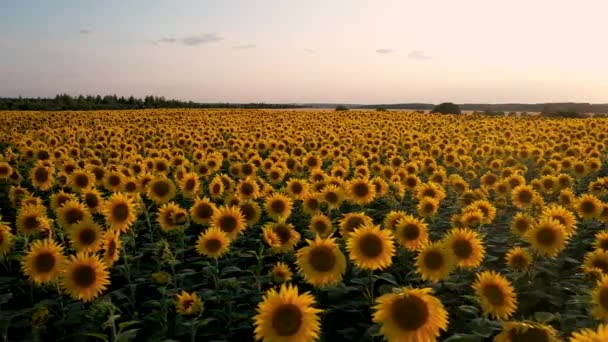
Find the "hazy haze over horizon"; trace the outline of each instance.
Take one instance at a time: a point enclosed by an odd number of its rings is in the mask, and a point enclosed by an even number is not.
[[[506,2],[474,0],[450,1],[255,1],[239,0],[217,1],[59,1],[0,0],[0,97],[18,96],[47,97],[58,93],[81,94],[153,95],[204,102],[326,102],[367,104],[408,102],[527,103],[575,101],[608,104],[608,47],[605,43],[605,15],[608,11],[607,1],[517,0]]]

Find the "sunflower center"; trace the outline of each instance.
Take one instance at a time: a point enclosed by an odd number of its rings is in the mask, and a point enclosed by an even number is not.
[[[529,224],[527,220],[523,219],[520,219],[515,222],[515,228],[520,232],[525,233],[529,228]]]
[[[593,202],[589,201],[582,201],[580,207],[581,211],[585,214],[591,214],[595,212],[596,208],[595,204]]]
[[[427,202],[428,203],[424,203],[424,205],[422,207],[422,212],[425,213],[430,213],[434,211],[435,207],[433,203]]]
[[[325,193],[325,200],[329,203],[336,203],[339,201],[339,197],[337,193],[332,191],[328,191],[330,192]]]
[[[414,331],[421,328],[429,320],[429,311],[426,302],[417,296],[408,296],[396,299],[391,306],[391,316],[399,328],[405,331]]]
[[[193,304],[194,302],[194,300],[190,298],[186,299],[184,299],[182,303],[183,309],[187,311]]]
[[[282,244],[284,244],[291,239],[291,233],[290,228],[284,225],[277,225],[279,226],[275,226],[273,230],[277,235],[278,236],[281,243]]]
[[[281,200],[273,200],[270,205],[270,210],[271,208],[272,212],[279,214],[283,213],[286,209],[286,207],[285,203]]]
[[[39,168],[38,167],[34,173],[34,176],[35,180],[39,183],[43,183],[47,181],[49,177],[49,173],[46,168],[40,167]]]
[[[209,239],[205,244],[206,249],[210,252],[208,253],[214,253],[218,252],[221,248],[222,246],[222,242],[218,239],[212,238],[214,239]]]
[[[152,187],[152,191],[156,196],[163,197],[167,195],[170,191],[170,187],[168,183],[164,181],[159,181],[154,183]]]
[[[381,239],[377,235],[373,234],[367,234],[362,236],[359,242],[359,247],[361,252],[365,257],[370,258],[375,258],[382,254],[383,250],[383,243]]]
[[[332,270],[337,262],[336,257],[333,251],[329,247],[325,246],[319,246],[314,248],[310,251],[309,260],[310,264],[316,271],[323,272],[327,272]]]
[[[116,175],[110,175],[108,178],[108,184],[113,187],[120,185],[121,181],[120,177]]]
[[[69,208],[71,209],[67,210],[65,215],[66,217],[66,222],[71,225],[76,223],[84,218],[84,213],[78,208]]]
[[[291,184],[291,190],[293,194],[300,194],[303,190],[303,188],[302,184],[296,182]]]
[[[368,195],[370,192],[370,190],[367,184],[363,183],[355,183],[353,187],[353,192],[355,196],[360,198],[368,196]]]
[[[517,196],[518,200],[523,203],[529,203],[531,202],[533,198],[533,194],[529,191],[525,190],[527,191],[520,191]]]
[[[230,233],[230,232],[234,231],[237,227],[237,221],[233,216],[225,215],[227,216],[222,216],[219,220],[219,226],[222,231]]]
[[[604,239],[600,241],[599,244],[600,249],[604,250],[608,250],[608,239]]]
[[[80,243],[87,246],[92,244],[96,241],[97,235],[95,230],[90,228],[86,228],[82,230],[81,231],[78,236],[78,239]]]
[[[311,198],[306,201],[306,204],[309,209],[314,211],[318,209],[319,207],[319,203],[316,198]]]
[[[470,242],[470,241],[464,239],[460,239],[453,242],[452,247],[453,250],[455,255],[460,259],[466,259],[471,256],[472,252],[473,252],[473,248]]]
[[[88,186],[89,184],[89,178],[85,175],[81,174],[77,174],[75,178],[75,183],[79,188],[83,188]]]
[[[24,222],[24,226],[25,230],[33,230],[38,228],[39,226],[39,221],[37,216],[33,215],[26,218],[25,218]]]
[[[326,222],[319,220],[314,222],[313,227],[316,232],[320,234],[324,234],[327,231],[328,227],[326,223]]]
[[[601,269],[604,273],[608,273],[608,261],[600,258],[594,258],[591,263],[591,264],[593,267]]]
[[[345,225],[346,231],[351,232],[355,230],[357,228],[363,225],[365,222],[361,217],[355,216],[354,217],[350,217],[347,221]]]
[[[545,246],[551,246],[556,242],[557,238],[556,234],[555,233],[551,228],[547,227],[546,228],[542,228],[536,233],[536,237],[539,244]]]
[[[118,203],[113,207],[112,211],[112,215],[113,219],[119,222],[123,222],[127,220],[129,212],[129,208],[127,204],[125,203]]]
[[[245,220],[249,221],[254,219],[256,215],[256,211],[253,205],[247,203],[242,205],[241,204],[240,208],[242,212],[245,219]]]
[[[134,191],[138,188],[137,187],[136,183],[132,182],[129,182],[125,184],[125,190],[128,192],[136,192]]]
[[[51,253],[49,252],[45,252],[37,255],[34,261],[35,268],[37,272],[46,273],[52,270],[55,265],[56,260],[55,256]]]
[[[485,286],[484,287],[482,291],[482,292],[484,296],[488,301],[491,304],[495,306],[499,306],[503,304],[505,299],[504,295],[500,287],[494,284],[489,284]]]
[[[410,241],[415,240],[420,236],[420,230],[418,226],[414,224],[408,224],[404,226],[403,230],[402,235],[405,239]]]
[[[253,194],[254,192],[254,187],[252,184],[248,183],[243,183],[241,187],[241,192],[245,195],[249,196]]]
[[[210,204],[204,203],[202,203],[196,206],[196,208],[195,213],[197,217],[202,219],[206,219],[211,217],[213,213],[213,209]]]
[[[537,342],[550,341],[549,337],[546,331],[542,329],[536,328],[529,328],[524,331],[520,330],[512,330],[509,334],[511,341],[526,342]]]
[[[422,194],[424,198],[425,197],[429,197],[434,198],[436,194],[435,190],[431,188],[428,188],[424,190]]]
[[[83,288],[87,288],[91,286],[95,283],[97,279],[95,270],[92,266],[88,265],[80,265],[75,267],[72,273],[72,279],[75,284],[79,287]]]
[[[514,269],[524,269],[527,265],[528,262],[526,258],[522,255],[516,255],[511,258],[511,263]]]
[[[599,298],[598,300],[600,305],[604,310],[608,309],[608,288],[602,288],[599,292]]]
[[[217,183],[212,186],[212,192],[215,194],[219,194],[221,191],[221,185]]]
[[[303,316],[302,312],[300,308],[294,304],[284,304],[277,308],[274,312],[272,316],[272,326],[276,333],[278,335],[282,337],[291,336],[295,335],[300,329],[302,325],[303,321]]]
[[[423,261],[425,267],[431,270],[438,270],[442,268],[445,263],[445,260],[443,254],[439,251],[435,250],[431,250],[425,254]]]

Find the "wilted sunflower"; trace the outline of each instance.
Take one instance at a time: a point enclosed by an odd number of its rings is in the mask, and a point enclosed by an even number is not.
[[[234,206],[230,207],[221,207],[215,210],[210,220],[212,226],[216,227],[220,229],[227,234],[228,237],[232,240],[236,239],[241,232],[245,229],[245,220],[242,213],[238,207]]]
[[[104,233],[103,238],[103,260],[106,265],[110,267],[118,260],[120,256],[120,252],[121,244],[120,235],[119,231],[113,230],[109,230]]]
[[[554,328],[548,325],[534,322],[519,322],[512,321],[502,323],[502,331],[494,339],[495,342],[517,342],[522,341],[545,342],[559,342],[560,340]]]
[[[180,189],[181,194],[186,198],[193,198],[199,193],[200,189],[200,182],[197,174],[193,172],[188,172],[183,175],[178,184]]]
[[[98,224],[91,220],[83,220],[74,225],[68,232],[68,235],[71,245],[78,251],[93,253],[97,252],[101,247],[103,233],[102,229]]]
[[[26,276],[37,284],[42,284],[51,282],[56,279],[65,260],[64,252],[64,248],[51,239],[47,239],[45,240],[37,240],[30,244],[28,250],[21,260],[21,269]]]
[[[43,232],[50,231],[50,223],[48,218],[46,217],[44,207],[30,205],[21,208],[18,212],[16,219],[16,224],[18,231],[26,235],[32,235],[39,232]]]
[[[420,201],[417,206],[417,210],[418,214],[422,217],[432,217],[436,215],[439,208],[439,204],[440,204],[438,200],[430,197],[423,197]]]
[[[193,222],[203,225],[209,225],[210,221],[213,214],[217,208],[215,204],[208,199],[209,198],[203,197],[205,198],[196,198],[194,203],[190,209],[190,216]]]
[[[604,274],[608,274],[608,252],[600,249],[596,249],[596,251],[588,252],[585,256],[583,264],[583,268],[586,272],[590,272],[594,270],[598,269]]]
[[[301,234],[294,229],[293,225],[281,222],[276,223],[272,222],[266,224],[263,228],[263,237],[265,241],[272,249],[275,253],[282,253],[291,251],[298,242],[301,240]]]
[[[158,177],[149,182],[147,186],[147,196],[158,205],[166,203],[172,200],[176,195],[176,189],[174,183],[169,179],[165,177]]]
[[[199,254],[216,259],[221,257],[228,252],[230,245],[230,240],[226,233],[216,227],[210,227],[205,231],[200,234],[197,243],[196,249]]]
[[[473,287],[480,301],[483,310],[485,314],[491,316],[496,319],[508,319],[514,313],[517,308],[517,301],[515,291],[510,282],[502,274],[492,271],[484,271],[476,275],[476,280]]]
[[[590,329],[584,329],[574,332],[570,338],[569,342],[601,342],[608,341],[608,324],[600,324],[596,330]]]
[[[439,242],[433,242],[435,243],[430,243],[421,248],[416,258],[416,267],[418,272],[423,280],[429,280],[435,283],[440,281],[446,279],[456,266],[457,261],[451,250],[443,244]]]
[[[120,193],[114,193],[106,200],[103,211],[106,221],[111,228],[120,230],[122,232],[126,232],[137,218],[136,211],[132,198]]]
[[[597,249],[608,251],[608,230],[604,230],[604,231],[599,232],[595,235],[595,239],[594,246]]]
[[[589,194],[584,194],[578,198],[575,203],[575,208],[580,217],[586,219],[590,219],[598,217],[601,213],[603,208],[603,204],[596,196]]]
[[[505,256],[505,261],[508,267],[514,270],[519,271],[523,271],[527,270],[530,265],[532,261],[532,258],[530,254],[527,250],[520,247],[514,247],[509,250]]]
[[[272,195],[267,197],[266,197],[264,205],[265,211],[267,212],[268,216],[275,220],[280,222],[284,222],[291,214],[293,203],[290,198],[280,193],[276,193]]]
[[[365,205],[372,202],[376,195],[376,190],[374,185],[366,178],[356,178],[346,183],[346,192],[348,200],[354,203],[361,205]]]
[[[418,250],[428,243],[428,227],[425,222],[411,215],[408,215],[397,221],[395,228],[395,235],[398,242],[404,247],[414,251]]]
[[[483,242],[477,233],[469,229],[463,228],[460,229],[456,228],[450,231],[444,238],[444,244],[452,250],[453,254],[456,258],[458,266],[465,268],[473,268],[479,266],[483,260],[485,253]]]
[[[358,228],[362,226],[371,225],[373,221],[371,217],[368,216],[362,212],[354,212],[345,214],[339,222],[339,229],[341,234],[343,238],[348,239],[350,238],[350,233],[354,232]]]
[[[258,314],[254,317],[255,335],[255,339],[264,341],[303,342],[318,340],[321,329],[319,315],[323,310],[314,308],[315,302],[314,297],[308,292],[299,295],[297,286],[287,285],[283,284],[278,292],[274,289],[270,289],[265,295],[262,302],[258,306],[256,310]]]
[[[105,264],[100,260],[98,256],[85,253],[79,253],[74,256],[73,254],[66,263],[61,272],[61,284],[63,289],[75,300],[81,300],[85,302],[91,301],[100,295],[102,291],[106,289],[106,286],[110,284],[108,271]]]
[[[565,248],[568,241],[568,235],[564,226],[556,220],[548,218],[542,218],[527,231],[525,238],[539,254],[550,257],[555,257]]]
[[[88,221],[92,220],[92,215],[88,210],[85,205],[78,201],[74,200],[70,200],[65,202],[61,207],[57,209],[57,219],[59,224],[67,231],[68,231],[76,224],[81,221]]]
[[[293,275],[288,265],[282,262],[277,262],[273,267],[270,273],[273,282],[278,283],[282,283],[287,282],[291,280]]]
[[[330,236],[334,230],[331,220],[326,216],[322,214],[317,214],[312,217],[309,225],[309,229],[317,235],[323,238]]]
[[[188,214],[186,210],[182,208],[177,204],[173,202],[163,204],[158,210],[157,221],[164,232],[168,232],[178,228],[182,228],[188,221]]]
[[[349,257],[354,263],[358,267],[362,269],[369,270],[385,269],[392,264],[392,258],[395,252],[395,248],[392,233],[387,230],[382,230],[379,226],[371,224],[367,224],[355,229],[349,236],[346,246],[349,253]]]
[[[300,248],[296,254],[297,259],[296,262],[298,269],[306,282],[316,287],[322,287],[334,285],[340,282],[346,269],[346,258],[333,238],[324,239],[316,236],[315,240],[307,240],[308,246]]]
[[[195,315],[201,312],[203,308],[203,304],[202,302],[196,293],[190,293],[186,291],[182,290],[181,293],[177,294],[176,311],[178,314],[186,316]]]
[[[257,223],[261,219],[262,210],[258,204],[258,203],[252,200],[244,201],[239,204],[239,207],[247,224],[251,226]]]
[[[9,226],[0,224],[0,256],[5,256],[9,254],[13,247],[14,243],[14,236],[11,231],[11,229]]]
[[[446,331],[448,324],[448,314],[440,300],[432,295],[432,290],[429,288],[415,289],[409,288],[403,288],[398,292],[385,294],[376,299],[377,304],[374,306],[373,321],[380,324],[380,333],[389,341],[415,342],[422,341],[435,341],[439,335],[441,330]]]

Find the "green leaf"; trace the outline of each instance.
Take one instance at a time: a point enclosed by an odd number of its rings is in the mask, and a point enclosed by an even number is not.
[[[558,318],[555,314],[548,312],[535,312],[534,315],[535,320],[536,320],[541,323],[548,323]]]
[[[477,342],[482,341],[482,338],[476,335],[468,334],[454,334],[448,338],[443,341],[444,342]]]
[[[95,333],[82,333],[77,336],[84,336],[96,338],[101,340],[104,341],[108,342],[109,340],[107,336],[103,334]]]
[[[459,305],[459,310],[460,310],[471,315],[476,316],[479,314],[479,310],[477,307],[468,305],[461,305],[460,307]]]

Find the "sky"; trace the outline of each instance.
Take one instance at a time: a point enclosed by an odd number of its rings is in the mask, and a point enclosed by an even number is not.
[[[435,103],[450,101],[459,103],[558,102],[567,101],[608,103],[608,47],[606,43],[608,2],[604,0],[458,0],[377,1],[343,0],[219,0],[215,1],[159,0],[38,0],[0,0],[0,97],[24,96],[47,97],[60,93],[76,94],[112,94],[141,97],[150,94],[176,99],[206,102],[258,102],[291,103],[316,102],[370,104],[416,102]]]

